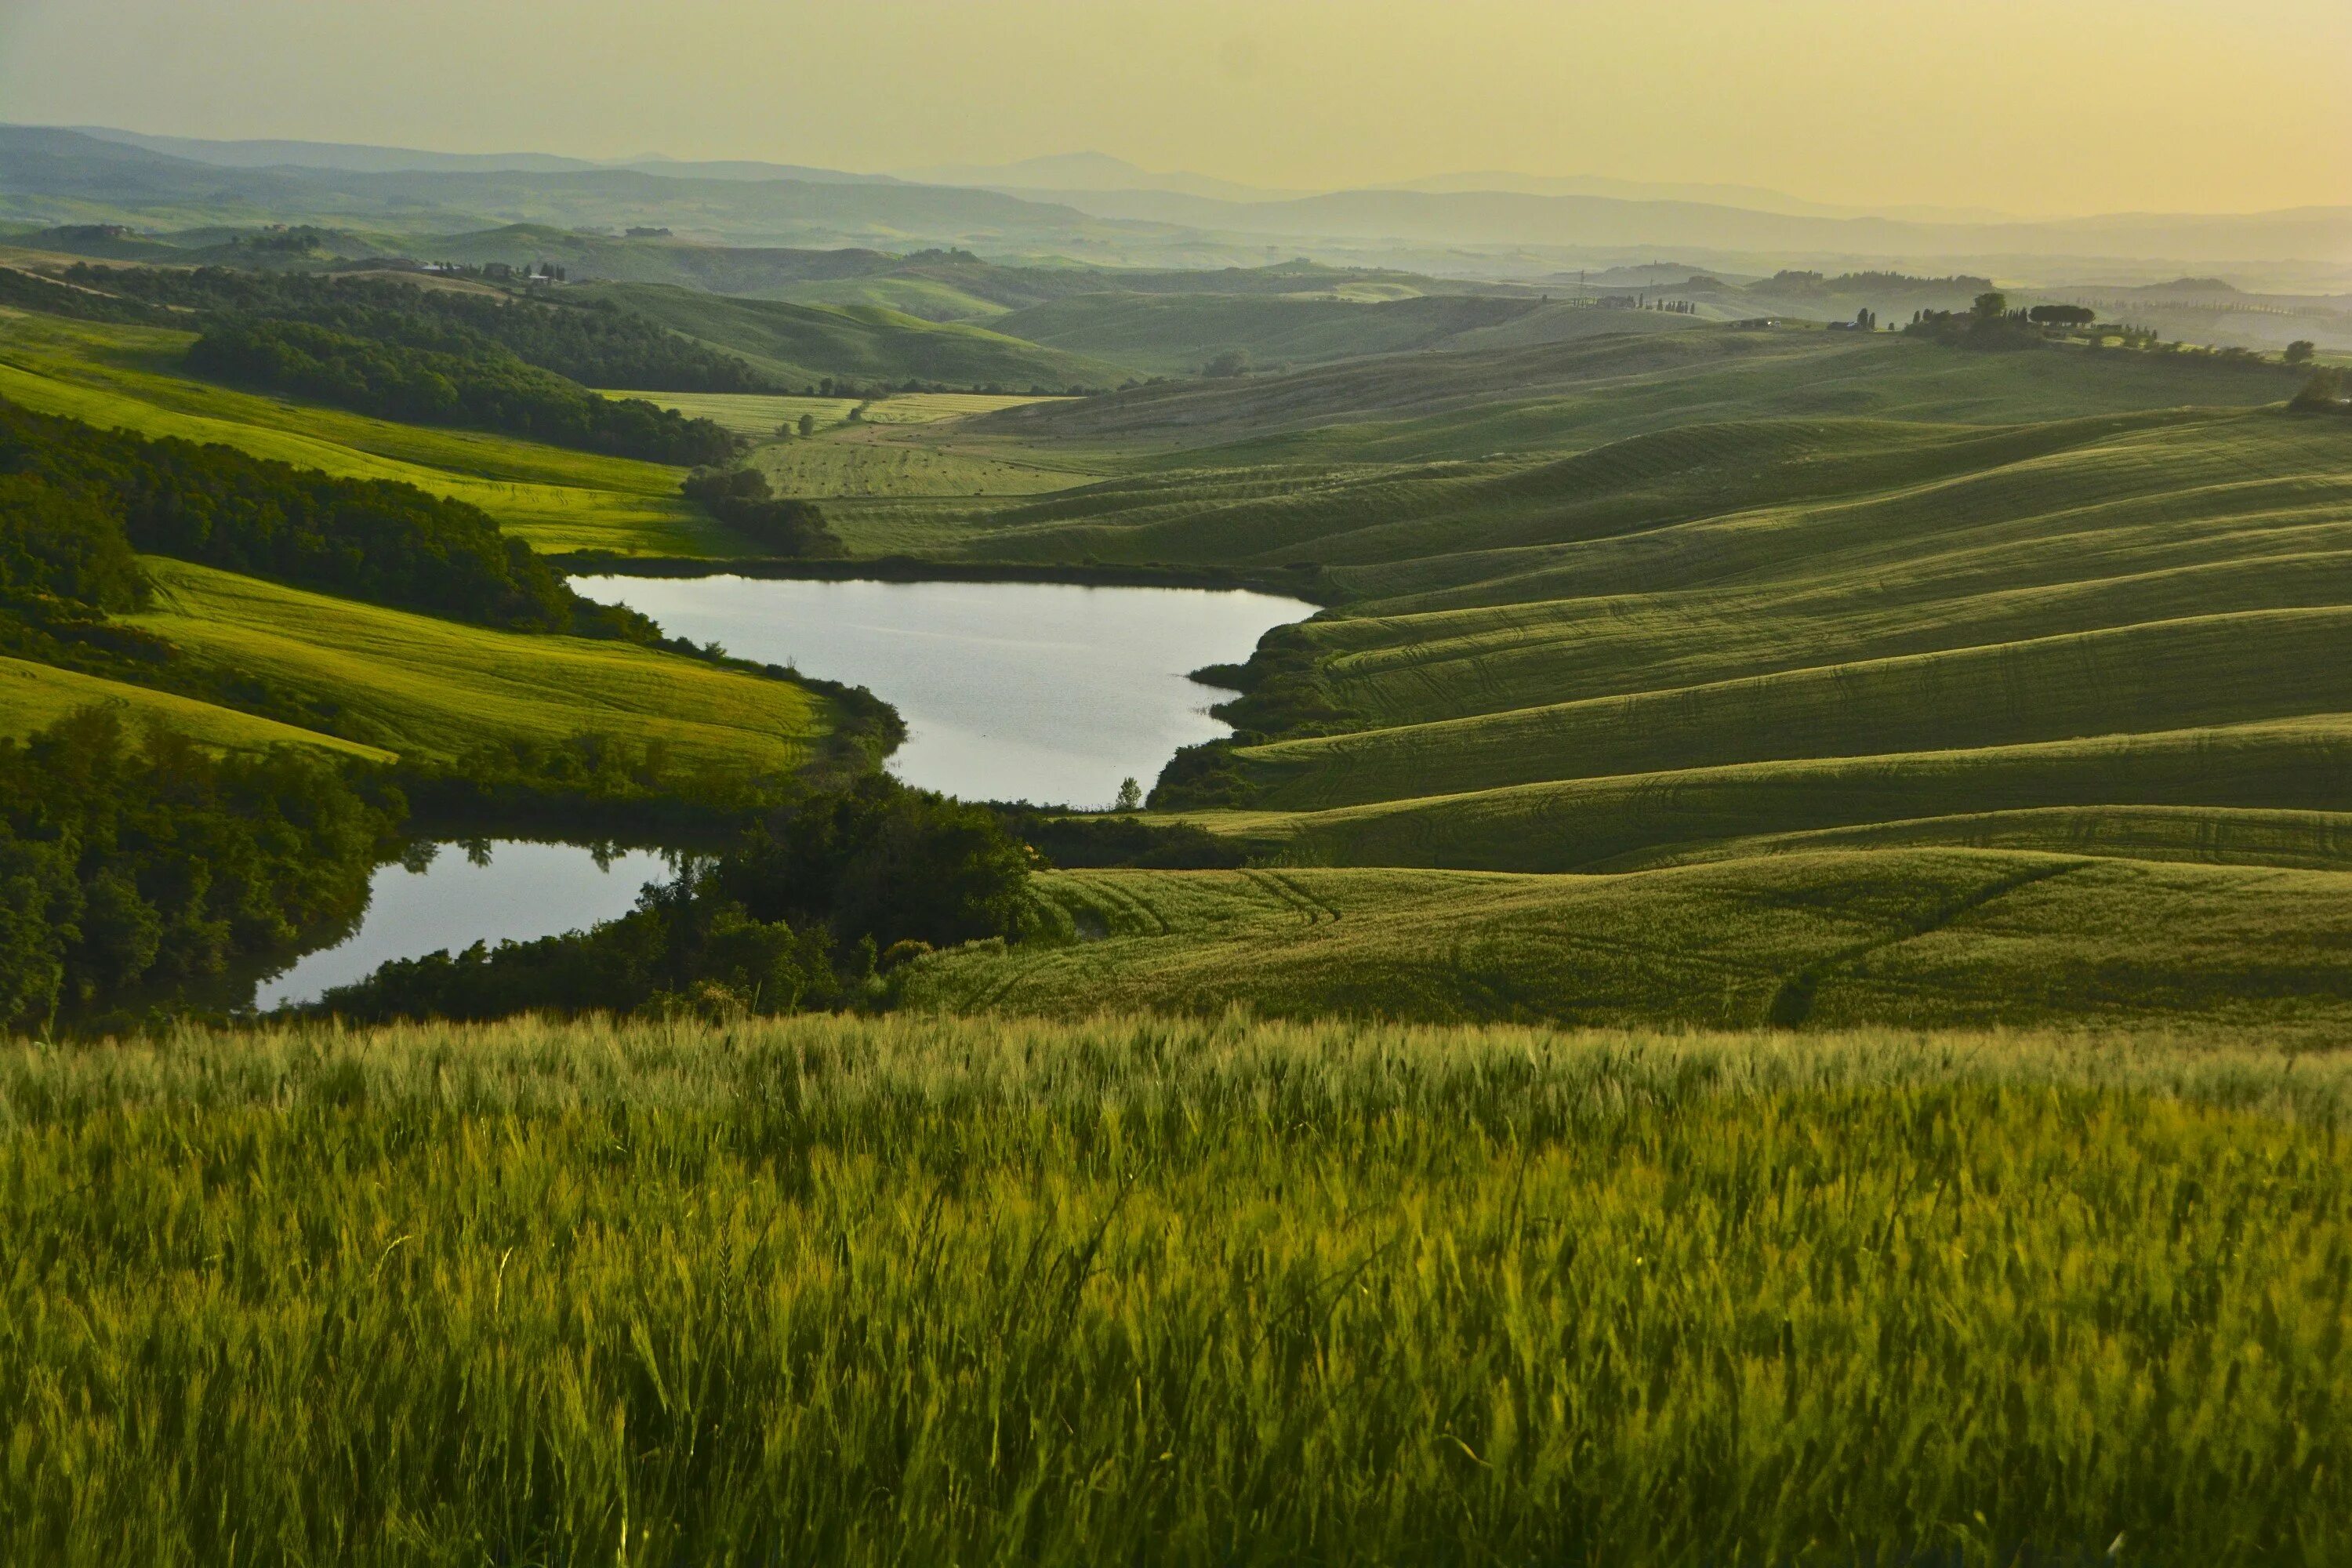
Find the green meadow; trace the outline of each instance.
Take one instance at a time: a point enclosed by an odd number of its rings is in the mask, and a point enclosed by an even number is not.
[[[728,352],[784,384],[814,388],[829,377],[896,384],[909,380],[948,384],[974,391],[1062,391],[1070,387],[1113,385],[1128,377],[1122,367],[1003,334],[970,322],[931,320],[878,304],[815,305],[719,295],[672,285],[647,283],[601,283],[583,290],[584,297],[605,299],[688,337]]]
[[[376,748],[184,697],[27,660],[0,657],[0,736],[20,740],[89,707],[118,710],[135,730],[152,727],[177,731],[221,752],[264,752],[278,746],[313,748],[378,761],[389,760],[391,753]]]
[[[122,619],[168,639],[193,661],[297,692],[356,738],[416,760],[449,761],[475,745],[518,739],[560,743],[584,732],[665,743],[678,760],[772,771],[806,763],[834,723],[829,703],[796,684],[734,672],[663,652],[614,642],[492,630],[315,594],[175,561],[149,556],[141,563],[157,586],[156,606]]]
[[[1195,383],[978,419],[973,433],[1051,453],[1103,453],[1118,476],[1001,509],[935,546],[963,558],[1318,566],[1334,605],[1267,647],[1247,679],[1260,687],[1217,784],[1163,800],[1292,864],[1446,867],[1506,871],[1619,871],[1792,844],[1975,844],[1985,814],[2010,823],[2001,842],[2064,849],[2083,811],[2163,824],[2113,843],[2228,842],[2228,858],[2261,858],[2271,837],[2240,830],[2247,816],[2352,809],[2341,646],[2352,597],[2352,474],[2338,424],[2248,404],[2293,380],[2276,365],[2076,349],[1978,354],[1906,340],[1703,328],[1497,353],[1403,356],[1218,386]],[[1800,413],[1867,386],[1868,411]],[[1145,415],[1186,444],[1153,447]],[[1245,418],[1273,433],[1226,440]]]
[[[399,481],[478,506],[536,547],[552,551],[595,549],[625,553],[697,554],[730,552],[738,542],[677,493],[682,470],[476,432],[425,428],[240,391],[192,379],[178,365],[194,334],[146,328],[103,326],[0,311],[0,395],[29,408],[146,436],[226,445],[259,457],[346,478]]]
[[[2162,843],[2158,825],[2077,820],[1875,842],[1794,840],[1681,866],[1581,876],[1270,865],[1242,871],[1078,870],[1039,878],[1033,893],[1058,942],[974,947],[922,958],[897,977],[902,994],[916,1006],[1084,1018],[1102,1007],[1188,1013],[1241,1005],[1265,1016],[1696,1027],[2153,1027],[2332,1046],[2352,1026],[2352,813],[2279,814],[2241,825],[2242,863],[2204,859],[2189,832]]]
[[[0,1553],[40,1563],[2323,1563],[2350,1551],[2352,1200],[2339,1146],[2347,1074],[2339,1058],[2129,1035],[1857,1033],[1809,1037],[1093,1018],[1067,1024],[906,1016],[750,1021],[190,1032],[89,1051],[22,1044],[0,1051],[1,1397],[10,1414]]]

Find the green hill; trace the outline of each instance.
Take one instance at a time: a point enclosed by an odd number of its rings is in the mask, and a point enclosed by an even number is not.
[[[726,553],[740,543],[677,492],[682,470],[655,464],[589,454],[490,434],[412,426],[201,382],[182,373],[181,362],[194,333],[67,321],[29,314],[0,314],[0,395],[35,411],[68,416],[102,427],[231,446],[253,455],[347,478],[393,479],[477,505],[535,547],[678,554]]]
[[[833,308],[725,297],[655,284],[599,284],[577,291],[609,299],[679,332],[740,356],[786,384],[812,386],[826,377],[897,384],[911,379],[956,388],[1063,391],[1116,384],[1129,374],[1109,363],[1043,347],[967,324],[932,321],[871,306]]]
[[[520,739],[557,744],[587,733],[662,742],[682,761],[758,769],[787,769],[809,761],[835,721],[830,703],[798,685],[719,668],[663,651],[612,642],[496,631],[323,595],[184,563],[150,556],[142,563],[157,587],[157,605],[123,621],[168,639],[198,666],[214,666],[300,695],[310,707],[336,714],[349,732],[408,759],[447,762],[477,744]]]
[[[2067,348],[1996,354],[1815,331],[1701,330],[1490,353],[1395,356],[1232,384],[1164,387],[985,416],[971,426],[1039,452],[1099,452],[1128,465],[1128,476],[1003,508],[956,540],[962,558],[1319,567],[1335,608],[1270,637],[1241,678],[1240,743],[1179,760],[1156,797],[1292,863],[1589,872],[1832,847],[1962,845],[2297,865],[2335,864],[2335,814],[2352,809],[2352,687],[2336,653],[2352,628],[2352,474],[2338,422],[2218,403],[2279,399],[2294,378],[2280,365]]]
[[[1834,416],[1996,423],[2194,405],[2259,405],[2290,398],[2304,378],[2275,363],[2116,352],[1963,353],[1889,335],[1864,336],[1802,328],[1688,330],[1690,319],[1638,312],[1592,312],[1610,329],[1592,338],[1518,348],[1396,355],[1266,376],[1145,386],[1075,405],[1006,412],[985,422],[994,433],[1047,442],[1104,443],[1145,450],[1183,449],[1193,468],[1279,461],[1396,462],[1508,452],[1577,450],[1631,435],[1712,420]]]
[[[1045,949],[973,948],[922,960],[901,984],[923,1005],[1035,1016],[1098,1016],[1108,1008],[1182,1013],[1244,1006],[1264,1016],[1696,1026],[2043,1025],[2165,1026],[2332,1041],[2352,1022],[2352,975],[2340,958],[2352,935],[2352,876],[2344,871],[2200,866],[1971,848],[1815,849],[1633,874],[1574,878],[1388,869],[1068,872],[1040,879],[1035,896],[1073,941]]]
[[[1244,353],[1255,365],[1309,364],[1369,355],[1423,351],[1497,349],[1575,340],[1604,334],[1695,326],[1696,317],[1593,309],[1529,298],[1448,293],[1368,302],[1320,294],[1307,297],[1116,292],[1081,295],[995,317],[991,328],[1050,347],[1115,362],[1148,373],[1186,375],[1222,354]]]

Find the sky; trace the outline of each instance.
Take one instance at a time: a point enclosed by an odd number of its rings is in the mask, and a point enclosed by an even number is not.
[[[2138,210],[2230,212],[2352,201],[2352,0],[1685,0],[1662,6],[1574,0],[0,0],[0,121],[107,125],[155,133],[373,142],[448,151],[753,158],[871,172],[1085,151],[1260,185],[1331,189],[1471,169],[1759,185],[1832,203],[1987,207],[2028,216]]]

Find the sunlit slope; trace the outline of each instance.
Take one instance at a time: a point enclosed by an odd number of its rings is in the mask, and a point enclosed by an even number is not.
[[[1656,429],[1711,421],[1829,416],[2008,424],[2188,405],[2260,405],[2291,397],[2303,378],[2280,365],[2114,352],[1967,353],[1887,334],[1869,336],[1798,328],[1695,327],[1688,330],[1622,330],[1586,339],[1510,349],[1394,354],[1239,381],[1177,382],[1055,406],[1011,410],[985,421],[992,430],[1045,439],[1185,449],[1196,464],[1213,447],[1215,462],[1461,458],[1507,451],[1576,450]]]
[[[115,710],[135,733],[152,726],[183,734],[204,745],[224,751],[256,752],[280,746],[311,747],[377,761],[391,760],[387,752],[206,702],[39,663],[0,657],[0,737],[21,739],[87,708],[100,707]]]
[[[1717,1025],[2168,1024],[2337,1038],[2352,1018],[2352,875],[2333,871],[2172,864],[1953,848],[1791,853],[1612,877],[1540,877],[1389,869],[1066,873],[1039,879],[1038,895],[1075,941],[1056,948],[970,949],[921,960],[906,981],[910,996],[933,1005],[1073,1016],[1128,1006],[1183,1013],[1241,1005],[1268,1016]]]
[[[142,563],[157,586],[157,608],[122,619],[171,640],[188,657],[295,693],[377,744],[413,758],[446,760],[479,744],[516,740],[559,743],[588,732],[635,742],[663,741],[681,761],[758,770],[791,768],[808,761],[833,723],[828,705],[799,685],[728,671],[664,652],[603,641],[495,631],[321,595],[168,559],[147,557]]]
[[[1603,335],[1673,330],[1698,325],[1696,317],[1575,307],[1538,299],[1467,295],[1432,295],[1378,301],[1252,295],[1195,295],[1104,292],[1060,300],[995,318],[988,325],[995,331],[1155,374],[1185,374],[1223,353],[1242,353],[1255,365],[1309,364],[1369,355],[1440,349],[1503,349]]]
[[[830,307],[728,297],[656,284],[610,284],[581,291],[610,299],[680,333],[733,353],[790,386],[813,386],[824,378],[897,383],[909,378],[962,388],[1002,387],[1015,391],[1116,384],[1129,374],[1119,367],[963,323],[936,321],[873,305]]]
[[[1318,560],[1360,599],[1294,633],[1338,731],[1242,747],[1234,762],[1255,811],[1309,814],[1250,828],[1306,859],[1570,870],[1678,846],[1979,813],[2113,805],[2333,811],[2352,806],[2337,717],[2352,709],[2352,458],[2333,424],[2259,411],[2168,411],[1983,429],[1879,421],[1772,421],[1690,426],[1500,475],[1442,470],[1298,487],[1129,526],[1163,541],[1197,540],[1200,559]]]
[[[1759,837],[2062,807],[2160,807],[2328,813],[2352,811],[2352,714],[2334,713],[2252,723],[2114,734],[2066,741],[1789,760],[1568,778],[1448,795],[1401,797],[1315,812],[1246,811],[1213,816],[1213,825],[1302,863],[1426,866],[1553,871],[1601,870],[1679,858]],[[1964,827],[1948,841],[1974,841]],[[1920,831],[1911,842],[1946,837]]]
[[[1837,665],[1276,743],[1249,752],[1262,779],[1261,805],[1305,809],[1568,778],[1663,772],[1769,760],[1966,749],[2352,710],[2352,605],[2208,616]]]
[[[179,374],[177,363],[194,334],[141,328],[91,325],[0,311],[0,395],[39,412],[67,416],[99,426],[233,447],[253,455],[346,478],[394,480],[477,505],[532,545],[548,550],[607,549],[624,552],[725,553],[738,543],[677,493],[681,469],[571,450],[484,433],[422,427],[219,386]]]

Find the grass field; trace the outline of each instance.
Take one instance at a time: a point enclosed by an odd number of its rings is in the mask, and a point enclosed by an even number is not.
[[[37,663],[0,657],[0,736],[19,740],[88,707],[116,707],[134,731],[148,725],[176,731],[205,745],[226,751],[254,752],[281,745],[313,747],[379,761],[390,760],[391,752],[201,701]]]
[[[10,1413],[0,1556],[39,1563],[1365,1563],[2272,1564],[2339,1562],[2352,1548],[2352,1192],[2340,1154],[2345,1061],[2132,1037],[1601,1035],[1103,1019],[1075,1024],[820,1017],[770,1023],[183,1034],[150,1046],[0,1051],[1,1401]]]
[[[1322,723],[1237,752],[1244,812],[1209,818],[1301,862],[1559,871],[1620,869],[1827,832],[1840,844],[1942,841],[1937,823],[2095,810],[2215,814],[2203,832],[2242,856],[2294,840],[2242,831],[2246,814],[2352,811],[2344,742],[2352,699],[2334,656],[2352,608],[2352,474],[2334,424],[2261,408],[2183,406],[2274,388],[2281,368],[2065,351],[1996,355],[1812,333],[1697,330],[1525,352],[1372,362],[1220,389],[1184,385],[979,420],[973,428],[1051,453],[1119,452],[1120,477],[1005,507],[935,536],[931,548],[970,558],[1319,565],[1345,602],[1287,635],[1308,658]],[[1870,392],[1869,413],[1795,412],[1848,386]],[[1545,378],[1577,394],[1514,403],[1511,389]],[[1226,434],[1248,416],[1290,430],[1234,444]],[[2197,841],[2175,814],[2155,841]],[[1366,411],[1392,405],[1412,416],[1383,425]]]
[[[674,655],[615,643],[494,631],[320,595],[183,563],[150,556],[142,563],[158,588],[158,608],[123,619],[172,640],[187,657],[295,691],[338,718],[338,728],[407,757],[446,760],[479,743],[518,738],[558,742],[584,732],[667,743],[680,760],[764,769],[792,768],[806,761],[832,724],[827,704],[798,685],[726,671]]]
[[[261,457],[348,478],[396,480],[478,506],[533,545],[549,550],[605,549],[623,553],[701,554],[734,552],[740,543],[678,495],[679,469],[482,434],[409,426],[214,385],[177,374],[178,360],[193,335],[152,329],[89,325],[0,311],[0,395],[33,409],[139,434],[226,445]]]
[[[994,318],[990,329],[1048,346],[1106,360],[1148,374],[1190,375],[1222,353],[1239,351],[1260,367],[1317,363],[1389,353],[1505,349],[1614,333],[1673,331],[1700,324],[1693,316],[1580,308],[1533,299],[1454,294],[1386,299],[1319,291],[1310,296],[1098,293],[1074,296]]]
[[[878,305],[823,306],[722,296],[665,284],[590,284],[574,292],[592,298],[605,298],[679,332],[739,356],[782,384],[813,388],[827,377],[898,384],[909,380],[966,387],[1060,391],[1073,385],[1116,385],[1128,374],[1115,365],[1010,337],[969,322],[931,321]]]
[[[2015,848],[1800,841],[1667,868],[1591,877],[1292,866],[1234,872],[1094,871],[1050,874],[1034,891],[1065,942],[961,950],[924,959],[904,975],[905,994],[918,1005],[1082,1017],[1102,1008],[1197,1013],[1242,1005],[1266,1016],[1387,1017],[1437,1022],[1542,1021],[1649,1026],[2155,1026],[2334,1045],[2352,1027],[2352,814],[2245,824],[2246,837],[2294,838],[2321,870],[2056,853],[2055,835],[2014,834]]]

